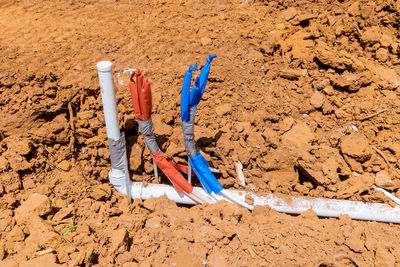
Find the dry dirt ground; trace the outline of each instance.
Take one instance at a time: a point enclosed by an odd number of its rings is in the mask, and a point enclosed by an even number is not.
[[[346,216],[336,219],[318,218],[311,210],[295,217],[257,206],[253,212],[225,203],[208,206],[182,207],[166,199],[136,200],[131,204],[108,184],[107,175],[110,166],[102,108],[95,64],[100,60],[113,60],[121,126],[127,135],[131,173],[134,180],[155,183],[150,157],[138,132],[128,89],[128,75],[120,72],[129,67],[141,67],[152,86],[156,135],[165,152],[179,162],[186,162],[180,125],[179,102],[183,76],[189,64],[204,64],[207,54],[217,53],[196,122],[196,140],[209,162],[221,170],[220,181],[226,188],[242,188],[237,184],[234,162],[240,160],[244,167],[246,189],[256,192],[381,202],[388,202],[384,196],[371,189],[373,182],[400,196],[400,101],[398,97],[400,80],[399,1],[337,1],[333,0],[211,1],[127,1],[13,1],[1,0],[0,8],[0,266],[7,266],[288,266],[400,266],[400,225],[355,221]],[[66,235],[61,235],[69,226],[70,218],[79,225]]]

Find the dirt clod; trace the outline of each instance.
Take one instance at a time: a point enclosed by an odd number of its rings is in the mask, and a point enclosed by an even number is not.
[[[371,158],[372,151],[370,147],[369,146],[368,141],[365,137],[360,134],[356,133],[351,134],[343,136],[340,140],[340,148],[342,153],[353,159],[354,159],[359,162],[364,162],[369,159]]]
[[[106,200],[110,198],[111,194],[111,189],[109,185],[107,184],[102,184],[104,185],[100,185],[94,188],[93,192],[91,193],[91,197],[96,200]]]
[[[393,181],[391,177],[387,171],[380,171],[376,174],[375,179],[375,184],[380,187],[387,189],[389,189],[393,188]]]
[[[51,203],[50,199],[47,196],[39,194],[33,194],[28,197],[28,198],[21,206],[17,208],[15,212],[16,214],[16,218],[17,220],[21,220],[28,219],[33,215],[43,216],[47,214],[52,210]]]

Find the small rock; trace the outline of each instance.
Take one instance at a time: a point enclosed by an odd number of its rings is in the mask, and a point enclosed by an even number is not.
[[[62,220],[67,217],[71,215],[73,211],[73,208],[71,207],[65,207],[67,208],[63,208],[56,213],[52,219],[53,221],[57,222]]]
[[[388,59],[388,50],[384,48],[379,48],[376,52],[375,56],[378,61],[382,62],[386,62]]]
[[[18,202],[16,198],[15,194],[11,193],[7,193],[9,194],[5,194],[1,197],[1,201],[8,207],[6,208],[12,209],[16,207]]]
[[[157,116],[154,116],[153,121],[154,126],[155,130],[154,129],[154,134],[159,135],[170,136],[173,132],[173,127],[162,121],[161,117]]]
[[[279,71],[279,76],[283,78],[290,79],[297,79],[302,76],[305,76],[306,73],[304,74],[302,69],[284,69]]]
[[[91,197],[96,200],[100,201],[101,200],[106,200],[110,198],[111,196],[111,189],[108,184],[103,184],[96,187],[91,194]]]
[[[31,164],[27,161],[25,157],[17,154],[12,154],[8,153],[8,158],[11,169],[12,169],[15,171],[24,171],[30,168],[31,166]]]
[[[200,40],[202,46],[206,46],[210,44],[211,44],[212,40],[208,37],[202,37]]]
[[[298,13],[296,9],[297,8],[291,7],[289,7],[289,8],[282,12],[282,15],[285,20],[288,21],[294,18]]]
[[[306,123],[299,121],[296,122],[296,123],[289,131],[282,135],[282,143],[284,143],[290,147],[290,145],[294,145],[298,148],[302,149],[306,151],[310,148],[310,145],[311,141],[315,139],[315,136],[313,132],[306,124]]]
[[[379,165],[375,165],[372,167],[372,171],[375,173],[379,172],[381,169]]]
[[[246,143],[248,147],[257,147],[259,148],[265,146],[265,141],[261,133],[257,132],[250,132],[247,138]]]
[[[207,265],[210,266],[220,266],[222,267],[229,266],[229,265],[224,256],[224,254],[212,252],[207,258]]]
[[[245,128],[244,124],[242,123],[237,123],[234,125],[234,129],[239,133],[243,132]]]
[[[392,36],[389,34],[383,33],[380,37],[380,43],[382,47],[386,48],[390,46],[393,42]]]
[[[25,238],[24,232],[22,230],[19,226],[14,226],[12,230],[11,231],[7,233],[6,237],[8,242],[10,242],[23,241]]]
[[[44,220],[39,217],[33,217],[31,216],[27,222],[27,224],[29,235],[25,240],[26,245],[29,246],[47,247],[50,244],[54,244],[54,242],[61,242],[61,238],[59,233],[54,232],[53,227]],[[42,265],[37,265],[40,266]]]
[[[261,43],[261,48],[264,52],[265,53],[269,55],[272,55],[275,50],[278,46],[279,45],[275,38],[270,36],[265,36],[263,41]]]
[[[312,84],[313,88],[317,90],[321,90],[325,88],[330,85],[330,80],[326,78],[322,80],[315,80]]]
[[[77,114],[77,117],[82,120],[88,120],[94,117],[95,115],[94,110],[88,110],[86,111],[82,111]]]
[[[31,140],[24,138],[18,138],[14,139],[14,138],[7,142],[9,147],[8,152],[24,156],[29,154],[32,150],[34,146]]]
[[[3,174],[5,175],[4,176],[0,178],[1,181],[3,186],[4,186],[4,191],[8,193],[13,192],[21,188],[21,179],[17,172],[8,172]]]
[[[266,128],[262,134],[266,141],[267,145],[272,146],[277,146],[279,142],[279,137],[277,132],[269,128]]]
[[[316,164],[314,160],[310,162],[310,160],[307,155],[307,157],[299,159],[297,163],[297,167],[299,168],[300,173],[314,184],[319,185],[327,186],[330,182],[328,177],[322,173],[320,164]]]
[[[19,267],[31,267],[44,266],[49,267],[58,266],[62,266],[56,263],[57,261],[55,254],[53,254],[49,253],[42,256],[32,259],[28,261],[22,262],[20,263]]]
[[[144,166],[145,171],[148,175],[149,174],[153,172],[153,164],[151,162],[147,161],[145,161]]]
[[[354,92],[358,91],[362,85],[366,85],[371,83],[371,80],[372,74],[368,72],[358,73],[344,72],[343,74],[339,75],[335,75],[331,76],[332,85],[337,88]]]
[[[57,166],[57,168],[58,168],[64,171],[69,171],[71,169],[71,165],[70,161],[66,160],[64,160],[60,162]]]
[[[381,85],[382,85],[384,89],[395,89],[399,87],[400,83],[400,78],[396,71],[396,70],[390,68],[382,67],[376,67],[374,70],[375,74],[379,77]]]
[[[20,141],[15,144],[16,149],[18,150],[19,154],[24,156],[29,154],[32,150],[34,146],[33,145],[32,141],[28,139],[21,139]]]
[[[343,136],[340,141],[340,149],[343,154],[348,156],[354,159],[359,162],[364,162],[370,159],[372,154],[372,152],[369,146],[368,141],[365,137],[358,133],[351,133],[353,134]]]
[[[334,90],[333,86],[329,85],[324,88],[323,87],[323,91],[326,92],[324,93],[330,96],[332,96],[334,94]]]
[[[300,217],[303,219],[308,220],[312,220],[317,221],[318,219],[318,217],[315,211],[310,208],[308,210],[301,212]]]
[[[361,2],[357,1],[350,5],[350,6],[347,11],[351,16],[357,16],[361,15],[360,4],[360,3]]]
[[[15,210],[17,220],[20,219],[28,218],[34,215],[42,216],[48,214],[52,209],[50,200],[47,196],[35,193],[30,195],[26,201],[19,207]]]
[[[234,148],[234,150],[240,161],[243,165],[245,168],[250,162],[251,158],[251,154],[249,150],[250,149],[242,148],[239,144],[238,146]]]
[[[144,201],[143,204],[144,207],[152,212],[157,211],[165,211],[173,208],[176,207],[176,203],[173,201],[164,196],[163,196],[159,198],[151,198]]]
[[[362,173],[363,171],[363,169],[362,164],[353,158],[350,157],[346,155],[343,155],[344,158],[346,162],[349,166],[353,172]]]
[[[126,251],[128,248],[128,233],[126,229],[124,228],[113,231],[111,238],[111,247],[110,247],[113,252],[117,252],[120,253]]]
[[[72,261],[71,262],[72,265],[75,266],[81,266],[85,258],[85,252],[86,251],[82,250],[81,251],[73,253],[70,256]]]
[[[364,32],[362,33],[360,38],[362,43],[366,44],[367,43],[372,44],[377,43],[380,41],[381,33],[382,35],[381,31],[378,26],[374,26],[369,28]]]
[[[315,92],[311,97],[310,102],[313,107],[317,109],[321,108],[324,103],[324,99],[325,99],[324,95],[319,92]]]
[[[228,103],[224,103],[226,104],[223,104],[219,106],[215,109],[215,111],[218,116],[222,116],[227,114],[231,112],[232,110],[232,105]]]
[[[1,156],[0,157],[0,172],[2,172],[7,171],[10,165],[8,161],[5,157]]]
[[[142,166],[143,161],[142,159],[143,149],[139,144],[135,143],[132,147],[132,152],[134,153],[130,153],[129,164],[130,168],[133,170],[138,170],[140,166]]]
[[[350,235],[347,239],[345,243],[349,248],[355,252],[360,253],[364,251],[365,249],[364,245],[364,241],[362,239],[362,232],[358,230],[354,230],[356,231],[352,231]]]
[[[375,266],[379,266],[392,267],[396,266],[396,260],[392,253],[383,245],[385,244],[379,244],[377,249],[376,250],[375,254],[375,258],[374,262]]]
[[[376,174],[375,179],[375,184],[380,187],[387,189],[390,189],[394,186],[393,181],[390,175],[387,171],[380,171]]]
[[[89,129],[83,128],[78,128],[76,131],[76,133],[86,138],[90,138],[94,136],[93,132]]]
[[[293,126],[295,122],[295,120],[291,117],[287,117],[282,120],[282,123],[280,123],[279,127],[282,132],[286,132],[290,130]]]

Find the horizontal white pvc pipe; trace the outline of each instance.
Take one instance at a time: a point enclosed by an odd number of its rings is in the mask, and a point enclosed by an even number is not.
[[[119,140],[120,136],[120,130],[118,120],[117,108],[115,99],[115,90],[113,82],[112,69],[112,63],[108,61],[102,61],[97,64],[97,67],[100,85],[105,121],[106,125],[107,137],[114,140]]]
[[[341,200],[323,199],[317,198],[313,199],[309,199],[301,197],[289,197],[281,198],[270,194],[266,196],[258,196],[252,193],[241,191],[236,191],[226,190],[231,198],[244,203],[247,195],[254,200],[253,205],[268,206],[280,212],[298,214],[312,208],[318,216],[329,217],[337,217],[344,214],[348,214],[352,219],[371,220],[386,222],[400,223],[400,206],[394,208],[386,204],[376,203],[369,203]],[[195,201],[185,195],[181,197],[178,193],[172,186],[157,184],[152,184],[145,187],[142,183],[132,183],[129,178],[129,173],[126,166],[125,170],[120,170],[112,169],[109,173],[110,182],[115,186],[116,190],[132,198],[148,199],[155,197],[166,196],[170,199],[182,204],[197,204]],[[115,97],[115,92],[112,75],[112,63],[107,61],[102,61],[97,64],[103,104],[108,139],[119,140],[120,135]],[[196,191],[206,194],[204,189],[196,187]]]
[[[385,222],[400,223],[400,205],[394,208],[389,205],[380,203],[369,203],[354,201],[317,198],[311,199],[303,197],[293,197],[287,196],[283,198],[270,194],[263,196],[259,196],[249,192],[244,191],[226,190],[232,195],[239,200],[244,202],[247,196],[253,199],[253,205],[267,206],[280,212],[292,214],[298,214],[311,209],[319,216],[324,217],[338,217],[347,213],[352,219],[380,221]],[[189,204],[191,205],[198,204],[186,196],[181,197],[172,186],[160,184],[150,184],[144,187],[143,183],[133,182],[131,189],[133,199],[137,198],[145,200],[146,199],[164,196],[180,204]],[[126,189],[124,188],[124,177],[114,177],[110,174],[110,180],[119,192],[126,194]],[[204,188],[194,187],[198,190],[204,191]]]

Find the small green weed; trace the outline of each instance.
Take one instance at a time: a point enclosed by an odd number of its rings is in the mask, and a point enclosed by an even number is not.
[[[62,235],[65,236],[69,234],[71,232],[77,230],[75,229],[82,225],[82,223],[81,222],[75,223],[73,219],[71,217],[70,220],[69,227],[62,232]]]

